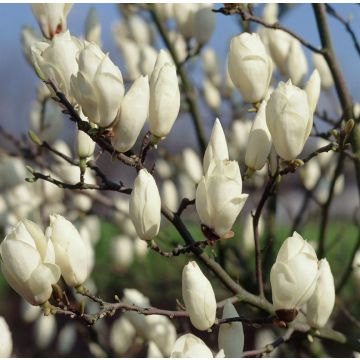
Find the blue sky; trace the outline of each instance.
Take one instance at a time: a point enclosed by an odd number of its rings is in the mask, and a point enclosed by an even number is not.
[[[0,21],[2,28],[0,35],[1,56],[0,61],[0,76],[2,80],[0,84],[0,124],[12,131],[27,131],[28,123],[27,116],[31,102],[35,97],[35,89],[38,81],[32,70],[23,58],[21,50],[20,37],[21,26],[30,25],[38,29],[37,24],[32,15],[30,4],[0,4]],[[104,50],[109,51],[114,62],[120,64],[120,59],[118,53],[112,41],[111,27],[114,22],[119,19],[119,14],[115,4],[75,4],[68,17],[68,26],[72,34],[80,36],[83,32],[84,22],[88,9],[93,5],[97,10],[99,19],[102,25],[102,39]],[[330,17],[329,22],[336,52],[350,90],[354,100],[360,101],[360,58],[354,49],[350,37],[338,22]],[[282,23],[315,45],[320,45],[311,6],[307,4],[300,4],[288,12]],[[218,14],[216,18],[216,28],[209,45],[214,47],[220,58],[224,62],[228,42],[231,36],[237,34],[240,30],[234,17],[228,17]],[[360,39],[360,6],[353,4],[332,4],[345,18],[352,14],[352,26]],[[207,125],[209,129],[213,119],[207,119]],[[310,61],[309,53],[306,49],[307,56]]]

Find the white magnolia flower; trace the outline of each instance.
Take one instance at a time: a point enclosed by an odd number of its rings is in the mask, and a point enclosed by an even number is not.
[[[221,324],[220,327],[218,337],[218,342],[219,348],[224,350],[225,357],[234,358],[238,358],[242,357],[243,350],[244,344],[244,336],[243,327],[241,322],[234,322],[230,323]],[[227,300],[224,306],[223,312],[222,319],[237,317],[239,316],[235,308],[231,302]]]
[[[103,53],[101,49],[94,43],[87,43],[83,49],[78,53],[77,61],[79,70],[77,74],[71,76],[71,90],[76,100],[81,107],[82,111],[89,121],[94,123],[102,127],[108,127],[112,125],[120,108],[121,103],[124,93],[124,88],[122,75],[118,67],[114,65],[110,59],[108,54]]]
[[[111,347],[114,351],[117,356],[121,356],[127,352],[131,346],[136,334],[136,330],[129,320],[124,316],[119,317],[113,324],[110,331],[110,335],[109,339]]]
[[[68,286],[75,287],[83,284],[88,277],[90,270],[89,258],[88,253],[88,248],[85,242],[81,237],[78,231],[70,221],[59,215],[54,214],[50,216],[50,225],[47,230],[47,234],[54,246],[56,258],[56,263],[60,268],[63,277]]]
[[[182,294],[185,306],[189,314],[191,323],[199,330],[207,330],[214,324],[216,315],[216,300],[214,292],[210,282],[205,276],[195,261],[191,261],[183,268],[182,277]]]
[[[190,3],[173,3],[173,11],[174,17],[176,24],[177,29],[182,35],[185,39],[189,39],[194,36],[194,15],[198,8],[198,4]]]
[[[119,235],[112,239],[110,250],[110,253],[112,260],[114,266],[117,271],[120,271],[127,268],[133,262],[134,258],[134,253],[133,240],[129,237],[125,235]]]
[[[168,179],[163,182],[161,194],[162,203],[169,209],[175,213],[178,207],[178,196],[177,189],[173,181]]]
[[[134,14],[131,14],[128,18],[126,24],[128,28],[128,31],[131,36],[136,43],[141,46],[150,44],[151,40],[151,36],[150,29],[147,23],[141,17]]]
[[[90,42],[94,42],[95,43],[101,47],[101,26],[98,19],[96,10],[93,7],[89,9],[85,22],[85,39]]]
[[[256,170],[260,170],[265,164],[270,153],[272,142],[270,133],[266,123],[266,101],[263,101],[260,106],[257,113],[250,132],[248,139],[248,144],[246,150],[245,160],[245,164],[251,169]]]
[[[236,161],[222,160],[218,160],[211,163],[207,172],[198,185],[196,192],[196,209],[200,218],[202,223],[215,232],[218,236],[222,236],[228,233],[231,229],[235,221],[244,205],[249,194],[242,194],[242,180],[239,166]]]
[[[166,137],[170,131],[178,115],[180,107],[180,98],[179,85],[175,65],[168,62],[164,62],[164,55],[163,56],[160,51],[153,72],[150,79],[150,92],[149,115],[149,125],[151,133],[159,138]]]
[[[211,161],[221,160],[225,160],[229,159],[229,155],[228,148],[225,135],[219,119],[217,118],[213,126],[212,131],[209,142],[206,149],[203,160],[203,164],[204,174],[206,174],[210,165]]]
[[[153,177],[146,169],[139,170],[139,172],[134,183],[134,186],[130,197],[129,210],[130,217],[135,227],[138,236],[144,240],[152,240],[158,233],[160,228],[161,214],[161,201],[158,189],[155,181]]]
[[[307,73],[308,69],[307,62],[305,55],[300,42],[296,39],[292,39],[290,47],[289,52],[286,59],[287,73],[288,77],[290,78],[293,84],[299,86],[302,82]]]
[[[202,340],[194,335],[189,333],[182,336],[177,339],[175,343],[170,357],[173,358],[213,358],[213,355],[211,351]]]
[[[293,160],[300,154],[311,131],[313,122],[313,117],[309,105],[307,95],[305,91],[293,85],[290,79],[287,83],[281,82],[271,95],[266,107],[266,122],[271,135],[274,146],[278,155],[286,160]]]
[[[78,72],[78,64],[76,60],[77,55],[83,47],[83,43],[78,39],[70,35],[69,31],[56,36],[50,43],[44,42],[37,42],[30,48],[33,56],[33,64],[38,74],[43,78],[52,80],[57,86],[67,97],[70,102],[73,102],[73,95],[70,89],[70,80],[72,76]]]
[[[13,157],[7,156],[2,156],[0,160],[0,187],[6,188],[15,187],[18,185],[23,184],[25,179],[27,176],[27,172],[24,161],[20,158]]]
[[[323,327],[327,322],[333,310],[335,303],[335,289],[334,280],[329,264],[326,259],[319,260],[319,277],[318,277],[315,290],[312,296],[309,300],[306,305],[306,309],[307,321],[312,327],[319,328]]]
[[[39,305],[44,303],[50,298],[52,291],[51,284],[56,284],[61,275],[59,267],[55,263],[55,255],[53,246],[51,241],[47,240],[40,227],[36,224],[28,220],[23,220],[16,225],[7,235],[0,245],[1,267],[4,277],[15,291],[33,305]]]
[[[215,21],[216,19],[215,14],[212,10],[212,4],[207,4],[203,3],[195,13],[193,20],[194,32],[194,36],[197,41],[199,45],[203,45],[207,43],[211,37],[215,27]]]
[[[245,32],[232,38],[230,45],[228,56],[228,69],[231,79],[245,101],[251,103],[256,103],[263,100],[268,90],[272,74],[272,62],[270,57],[267,53],[263,44],[258,34],[255,33],[251,34]]]
[[[315,69],[306,84],[304,88],[306,92],[308,97],[309,105],[311,112],[314,113],[320,96],[321,86],[321,81],[319,73],[317,69]]]
[[[137,333],[144,338],[148,335],[149,329],[148,325],[146,321],[146,316],[133,311],[129,311],[123,314],[125,318],[129,321],[136,330]],[[150,307],[150,303],[149,299],[136,289],[124,289],[124,295],[121,301],[129,305],[133,305],[141,307]]]
[[[318,275],[318,262],[316,254],[312,246],[303,239],[298,233],[294,232],[293,236],[286,239],[279,250],[276,261],[271,270],[270,275],[270,279],[272,290],[273,303],[276,310],[283,309],[291,310],[292,309],[298,309],[310,299],[314,292]]]
[[[142,75],[147,76],[151,76],[151,74],[154,68],[158,54],[156,49],[150,45],[145,44],[147,45],[143,45],[140,49],[139,68],[139,69]]]
[[[203,85],[204,99],[209,108],[214,112],[217,113],[219,112],[221,104],[221,96],[219,91],[217,88],[209,79],[205,78],[203,82]]]
[[[145,338],[149,341],[155,343],[158,348],[165,357],[169,357],[171,353],[175,343],[176,339],[176,329],[172,322],[168,317],[161,315],[150,315],[145,317],[146,327],[148,330]]]
[[[201,162],[199,157],[195,151],[193,149],[189,148],[185,148],[182,153],[183,166],[186,173],[191,179],[194,183],[199,183],[202,177],[202,171],[203,171]]]
[[[34,331],[34,336],[36,347],[42,350],[48,348],[51,343],[55,337],[57,328],[56,323],[56,318],[52,315],[47,316],[41,315],[37,320],[35,324]]]
[[[138,45],[133,41],[127,38],[122,38],[117,42],[121,55],[121,57],[125,65],[126,73],[127,78],[132,81],[138,78],[141,74],[139,66],[140,60],[140,49]]]
[[[74,4],[54,3],[37,3],[31,5],[33,14],[37,21],[44,36],[48,39],[52,39],[55,35],[60,33],[66,31],[67,25],[67,16],[73,5]]]
[[[324,90],[328,90],[333,86],[334,82],[331,72],[325,59],[323,55],[314,53],[313,52],[312,59],[314,67],[318,70],[320,76],[321,82],[321,86]]]
[[[91,138],[88,134],[81,130],[77,129],[76,133],[76,137],[75,146],[77,156],[81,159],[85,159],[92,156],[94,152],[96,144]]]
[[[266,22],[272,24],[277,22],[278,20],[278,4],[276,3],[266,3],[263,8],[262,15],[262,19]]]
[[[74,347],[76,343],[77,338],[75,337],[77,336],[76,331],[76,326],[72,323],[71,323],[62,327],[58,334],[57,339],[57,350],[61,355],[65,356],[69,354]]]
[[[4,317],[0,316],[0,335],[1,333],[0,340],[0,357],[3,358],[10,358],[12,353],[13,347],[12,334],[6,321]]]
[[[112,143],[115,149],[120,152],[125,152],[131,149],[134,145],[145,123],[148,114],[150,93],[148,80],[148,76],[141,76],[133,83],[127,93],[126,93],[122,102],[120,110],[118,114],[114,131],[114,136],[112,139]]]
[[[221,82],[221,75],[219,69],[219,64],[218,59],[216,53],[214,49],[210,47],[206,47],[202,52],[201,56],[202,60],[204,74],[214,85],[219,86]],[[227,74],[228,74],[227,68],[226,70]]]

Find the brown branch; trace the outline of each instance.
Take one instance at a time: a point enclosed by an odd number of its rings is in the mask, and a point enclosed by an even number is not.
[[[254,350],[246,351],[243,353],[243,357],[262,357],[263,355],[271,353],[274,349],[278,347],[284,343],[288,342],[291,338],[295,330],[294,328],[289,328],[284,334],[275,340],[271,343],[260,349]]]
[[[237,14],[241,16],[242,20],[256,23],[270,29],[281,30],[287,33],[297,40],[303,45],[312,51],[316,53],[322,53],[322,50],[317,48],[301,37],[292,31],[282,26],[278,23],[271,24],[266,22],[259,18],[251,14],[246,10],[242,4],[231,4],[231,6],[227,6],[219,9],[214,9],[213,12],[220,13],[224,15],[233,15]]]
[[[214,246],[216,242],[211,240],[207,239],[206,240],[198,241],[195,242],[186,246],[178,246],[172,250],[170,251],[165,251],[163,250],[153,241],[148,242],[148,247],[154,251],[165,257],[170,257],[179,256],[179,255],[193,252],[195,248],[204,248],[208,246]]]
[[[253,228],[255,247],[255,256],[256,276],[259,293],[261,297],[264,297],[264,288],[262,272],[261,253],[259,234],[258,226],[262,211],[267,200],[271,194],[277,178],[276,174],[275,176],[270,177],[265,187],[258,205],[255,212],[253,216]]]
[[[351,21],[346,20],[329,4],[325,4],[326,9],[327,13],[336,19],[342,24],[343,24],[346,29],[346,30],[350,35],[352,39],[355,48],[359,55],[360,55],[360,45],[355,34],[355,33],[351,27],[350,22]]]

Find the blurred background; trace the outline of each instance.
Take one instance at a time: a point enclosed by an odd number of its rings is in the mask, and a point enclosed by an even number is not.
[[[114,218],[104,204],[92,204],[91,208],[78,210],[74,217],[80,226],[93,233],[92,245],[94,249],[95,262],[91,285],[103,299],[113,300],[115,294],[121,295],[124,288],[136,288],[151,299],[152,305],[161,308],[175,308],[175,299],[181,300],[181,270],[189,257],[179,257],[169,260],[147,250],[143,242],[135,242],[132,230],[126,228],[124,217]],[[14,355],[35,357],[112,355],[125,356],[146,356],[147,344],[141,339],[132,339],[134,346],[128,349],[115,350],[111,342],[113,319],[100,320],[93,331],[59,316],[43,318],[36,310],[26,307],[19,297],[6,284],[0,274],[0,315],[5,316],[13,333]],[[38,26],[32,14],[30,4],[0,4],[0,21],[4,30],[0,33],[0,126],[18,138],[29,130],[29,118],[39,81],[34,72],[24,58],[20,39],[22,26],[31,26],[38,30]],[[308,201],[307,211],[299,230],[305,239],[316,241],[319,235],[319,215],[323,194],[319,193],[317,200],[306,199],[306,185],[300,174],[287,176],[277,195],[276,223],[273,244],[265,259],[264,270],[267,292],[269,288],[268,274],[280,245],[289,232],[296,216],[304,201]],[[329,226],[327,255],[335,277],[341,277],[349,254],[357,240],[357,227],[353,221],[359,206],[351,162],[346,162],[343,179],[331,208],[331,221]],[[229,273],[251,291],[256,289],[254,271],[250,218],[250,212],[258,202],[264,180],[259,174],[259,178],[245,185],[245,192],[252,194],[234,230],[236,235],[232,242],[209,251],[226,269]],[[86,18],[90,9],[94,8],[101,26],[102,48],[120,68],[126,74],[124,61],[114,39],[114,28],[122,19],[122,9],[117,4],[75,4],[68,17],[68,28],[73,36],[83,37]],[[220,118],[230,140],[233,129],[233,122],[241,116],[251,119],[253,115],[242,112],[240,95],[235,93],[233,102],[224,101],[214,112],[203,99],[202,89],[204,77],[200,55],[188,61],[185,67],[196,87],[204,126],[209,137],[216,115]],[[360,102],[359,56],[349,35],[342,24],[329,16],[329,24],[336,54],[354,102]],[[318,47],[320,43],[311,4],[281,4],[280,9],[280,23]],[[189,147],[200,154],[190,116],[185,110],[177,120],[170,134],[162,144],[161,157],[179,162],[183,148]],[[224,77],[228,45],[231,37],[243,31],[238,17],[217,14],[215,30],[203,50],[213,48],[218,58],[220,72]],[[346,309],[360,319],[359,301],[360,297],[359,279],[352,277],[343,290],[341,303],[332,321],[335,329],[348,331],[349,327],[360,337],[359,324],[350,320]],[[303,352],[302,345],[307,339],[301,339],[292,347],[284,346],[278,356],[311,355],[352,356],[351,350],[329,343],[315,342],[311,353]],[[113,166],[108,155],[101,155],[98,163],[111,179],[120,179],[130,186],[134,177],[133,171],[123,166]],[[271,342],[276,335],[270,328],[265,331],[246,326],[245,331],[245,351]],[[322,93],[318,108],[320,112],[326,111],[330,118],[338,119],[340,115],[339,105],[334,88]],[[346,19],[350,19],[356,35],[360,38],[360,8],[358,4],[333,4],[334,9]],[[175,175],[177,170],[158,163],[158,179],[163,185],[167,179],[173,179],[181,199],[182,183]],[[181,244],[181,240],[173,229],[164,221],[158,242],[165,246]],[[184,215],[194,237],[197,241],[203,238],[198,221],[194,221],[194,208],[189,208]],[[64,126],[59,136],[73,149],[75,131],[72,125],[64,118]],[[212,278],[218,301],[226,297],[226,291]],[[217,347],[216,333],[205,334],[207,345]],[[304,151],[305,155],[317,147],[316,139],[310,139]],[[191,325],[178,322],[176,326],[178,333],[189,331]],[[307,79],[313,69],[310,51],[304,48],[309,67]],[[329,125],[316,118],[317,130],[328,131]],[[254,4],[254,13],[261,15],[264,4]],[[103,346],[102,350],[89,347],[90,342],[100,342]],[[97,217],[91,225],[84,223],[87,216]],[[244,315],[254,316],[252,310],[240,308]],[[155,39],[156,49],[163,47],[161,40]],[[266,228],[262,233],[263,246],[267,237]],[[118,203],[121,209],[125,200],[119,196]],[[73,194],[66,194],[66,201],[71,202]],[[115,258],[116,248],[120,251],[119,260]],[[22,201],[22,197],[18,195],[14,201]],[[239,159],[245,155],[234,152]],[[155,161],[155,155],[150,153],[150,159]],[[250,29],[254,31],[258,28],[252,24]],[[214,4],[213,8],[219,8],[222,4]],[[150,24],[151,32],[157,30]],[[204,336],[191,329],[197,335]]]

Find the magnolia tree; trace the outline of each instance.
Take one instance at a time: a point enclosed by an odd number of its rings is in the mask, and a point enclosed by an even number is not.
[[[309,356],[356,355],[360,350],[358,294],[360,275],[360,240],[348,239],[340,228],[341,251],[330,240],[330,207],[335,196],[342,193],[345,168],[360,188],[360,170],[358,128],[359,108],[354,106],[333,49],[327,18],[335,17],[351,35],[358,52],[359,46],[350,24],[329,5],[314,4],[312,8],[321,42],[317,47],[280,24],[287,9],[270,3],[264,6],[229,4],[215,10],[208,4],[119,5],[122,20],[113,27],[113,34],[123,62],[121,70],[101,47],[101,26],[93,8],[88,13],[83,38],[73,36],[66,23],[71,4],[33,4],[32,10],[42,32],[24,26],[21,34],[24,55],[40,79],[36,99],[31,109],[28,137],[13,135],[2,129],[0,218],[4,236],[0,246],[2,276],[23,301],[10,310],[0,318],[0,356],[27,355],[16,342],[26,323],[35,322],[31,356],[56,344],[48,354],[66,355],[176,357]],[[222,67],[215,50],[207,45],[218,18],[231,15],[239,21],[239,30],[229,40],[226,64]],[[174,151],[165,141],[175,124],[186,113],[191,118],[197,144]],[[300,173],[302,195],[286,214],[278,212],[286,193],[280,189],[295,185]],[[335,92],[340,104],[339,116],[318,109],[320,93]],[[64,127],[75,131],[74,153],[59,136]],[[211,113],[211,136],[205,136],[205,113]],[[316,220],[307,242],[304,227],[315,215]],[[221,109],[226,105],[230,110],[230,125],[225,126]],[[202,67],[202,83],[198,84],[195,63]],[[312,66],[304,55],[310,49]],[[119,168],[122,179],[113,173]]]

